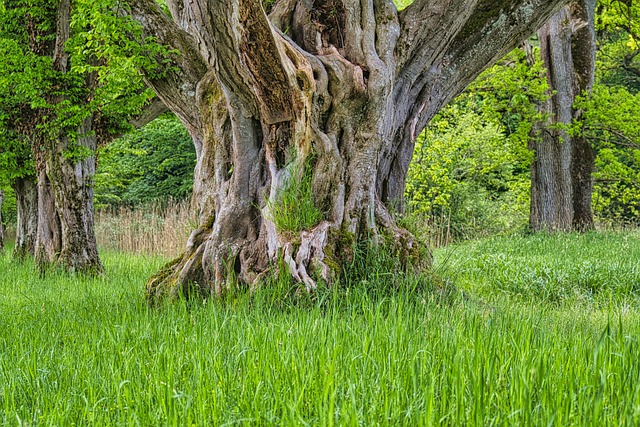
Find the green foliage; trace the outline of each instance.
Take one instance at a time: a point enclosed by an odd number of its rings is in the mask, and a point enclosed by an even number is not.
[[[455,105],[446,109],[418,139],[414,160],[409,171],[406,191],[413,211],[435,218],[447,217],[459,237],[473,236],[484,233],[493,233],[519,225],[525,220],[528,200],[526,168],[529,156],[511,144],[499,125],[474,112],[461,112]]]
[[[602,221],[617,224],[638,224],[640,217],[640,150],[618,150],[611,148],[605,148],[600,151],[596,160],[596,167],[597,171],[594,175],[595,182],[594,189],[594,211]]]
[[[488,69],[460,96],[438,114],[417,141],[413,161],[409,170],[406,193],[413,216],[426,217],[428,223],[438,226],[444,221],[453,238],[469,237],[497,233],[518,228],[526,223],[529,199],[529,170],[532,154],[527,148],[534,122],[543,120],[536,107],[537,103],[544,98],[547,87],[539,61],[532,65],[528,63],[525,53],[518,49],[507,56],[498,64]]]
[[[413,0],[394,0],[394,3],[398,9],[399,10],[401,10],[405,8],[411,4],[412,2],[413,4]]]
[[[76,143],[77,139],[88,135],[77,135],[78,129],[89,117],[98,143],[106,143],[116,135],[129,129],[128,120],[139,111],[152,95],[145,87],[138,69],[144,69],[151,73],[161,73],[163,64],[158,58],[167,54],[166,49],[150,40],[143,40],[137,23],[119,13],[120,2],[116,0],[73,0],[69,25],[70,33],[63,50],[69,59],[69,66],[62,66],[54,61],[57,34],[64,34],[56,26],[58,1],[0,0],[2,11],[0,15],[0,148],[0,173],[10,180],[34,174],[31,153],[50,149],[63,136],[72,142],[64,154],[67,159],[77,162],[94,153]],[[56,61],[63,56],[59,51]]]
[[[146,126],[127,135],[102,148],[100,152],[97,172],[95,178],[96,207],[114,206],[122,204],[137,205],[161,199],[183,200],[190,196],[193,185],[193,173],[196,161],[196,155],[192,140],[177,118],[169,114],[157,119]]]
[[[640,93],[632,94],[624,88],[605,86],[599,83],[594,89],[592,96],[587,100],[582,100],[585,109],[584,132],[596,150],[596,170],[594,174],[594,212],[600,221],[615,224],[638,223],[640,212],[640,124],[637,119],[640,115]]]
[[[108,274],[99,278],[71,277],[53,272],[43,280],[32,274],[33,265],[15,263],[7,253],[0,258],[0,287],[4,290],[0,305],[0,424],[59,425],[398,425],[581,425],[614,426],[639,424],[640,366],[637,362],[640,313],[637,297],[626,284],[638,268],[629,260],[638,253],[638,236],[619,234],[589,235],[582,237],[537,236],[531,239],[496,239],[457,247],[453,257],[445,251],[436,252],[437,265],[447,264],[448,278],[483,284],[487,300],[480,301],[475,293],[443,305],[437,293],[406,291],[375,298],[357,288],[331,291],[311,304],[295,310],[280,310],[257,293],[240,295],[229,301],[171,305],[152,310],[143,302],[141,284],[164,260],[107,252],[102,255]],[[589,266],[583,273],[573,268],[563,284],[575,285],[573,279],[593,280],[620,295],[604,310],[584,299],[560,300],[561,305],[523,293],[505,283],[522,280],[519,271],[561,275],[563,270],[546,271],[557,265],[571,265],[587,246]],[[620,265],[610,269],[609,261],[621,257]],[[505,281],[502,287],[493,286],[495,277]],[[618,275],[626,281],[616,289]],[[518,294],[529,297],[520,304]]]
[[[12,225],[16,223],[17,216],[15,195],[12,188],[7,181],[0,180],[0,190],[3,190],[5,195],[4,201],[1,207],[1,214],[2,222],[6,225],[10,224]]]
[[[279,191],[274,202],[269,204],[270,219],[272,220],[279,231],[288,231],[294,233],[304,230],[307,230],[318,224],[323,218],[323,214],[321,210],[315,206],[312,188],[312,179],[313,157],[309,157],[304,164],[300,165],[293,160],[294,164],[289,168],[290,176],[286,178],[284,185]]]
[[[600,81],[607,86],[623,86],[633,93],[640,92],[640,6],[637,2],[614,0],[598,0],[598,14],[596,22],[598,33],[598,44],[597,67]]]

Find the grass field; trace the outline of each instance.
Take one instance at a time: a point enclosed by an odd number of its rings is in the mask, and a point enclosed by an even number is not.
[[[640,425],[640,232],[496,238],[442,248],[435,254],[437,271],[450,286],[445,291],[428,286],[396,292],[364,292],[364,285],[326,291],[301,304],[281,302],[275,293],[260,292],[252,298],[243,294],[195,305],[181,303],[152,309],[143,300],[143,281],[163,264],[163,259],[110,252],[102,255],[108,275],[95,279],[65,276],[54,272],[41,279],[30,264],[19,265],[6,255],[0,259],[0,422],[5,425],[101,425],[227,425],[559,425]]]

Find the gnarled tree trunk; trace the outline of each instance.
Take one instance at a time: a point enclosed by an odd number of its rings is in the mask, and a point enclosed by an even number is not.
[[[149,34],[182,53],[174,59],[174,68],[161,77],[148,77],[148,82],[167,106],[179,116],[200,148],[193,191],[199,212],[199,225],[189,238],[185,254],[151,280],[147,288],[151,297],[174,296],[181,292],[220,293],[237,279],[243,283],[254,283],[281,258],[285,261],[291,276],[312,290],[318,279],[331,280],[337,267],[350,256],[350,245],[362,239],[389,239],[405,259],[417,254],[417,243],[409,233],[395,225],[391,208],[400,205],[415,139],[429,120],[487,66],[505,54],[544,22],[562,1],[545,0],[498,2],[483,0],[418,0],[400,13],[390,0],[357,1],[353,0],[280,0],[267,15],[258,0],[168,2],[172,17],[165,16],[153,0],[130,0],[131,12]],[[321,217],[299,229],[287,229],[281,216],[294,215],[303,203],[284,210],[283,195],[309,183],[311,190],[294,193],[309,196]]]
[[[33,177],[25,177],[16,179],[12,185],[16,196],[17,219],[16,228],[16,239],[15,243],[14,256],[19,259],[23,259],[28,255],[34,255],[38,217],[38,193],[35,181]]]
[[[541,106],[541,111],[549,116],[547,122],[540,126],[538,137],[532,141],[532,148],[535,152],[531,175],[531,202],[530,225],[533,230],[562,231],[589,229],[593,227],[591,204],[593,185],[592,177],[595,155],[584,135],[566,132],[568,127],[581,120],[582,112],[573,107],[577,97],[590,92],[593,86],[595,69],[595,41],[594,18],[595,0],[578,0],[561,9],[539,31],[541,56],[547,69],[547,78],[552,95]]]

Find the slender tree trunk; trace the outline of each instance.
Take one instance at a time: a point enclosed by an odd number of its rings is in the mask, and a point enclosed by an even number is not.
[[[550,0],[517,1],[506,4],[484,0],[418,0],[399,14],[391,0],[356,1],[352,0],[278,0],[267,17],[259,0],[167,2],[172,17],[165,16],[154,0],[129,0],[131,14],[139,20],[147,34],[182,53],[172,58],[174,67],[159,78],[149,74],[147,81],[167,106],[179,116],[200,147],[195,176],[194,197],[199,215],[199,225],[189,238],[184,255],[154,277],[147,286],[150,297],[175,296],[181,293],[219,294],[236,282],[255,284],[282,259],[290,275],[311,291],[319,280],[332,281],[340,265],[351,259],[357,241],[386,242],[405,264],[426,265],[430,260],[419,257],[419,243],[405,230],[395,224],[391,211],[401,204],[407,170],[416,137],[430,119],[488,65],[512,49],[551,14],[561,2]],[[314,210],[313,221],[296,227],[287,226],[287,216],[299,218]],[[293,192],[296,203],[285,205],[283,198]]]
[[[581,120],[582,112],[573,107],[577,97],[590,92],[593,86],[595,66],[594,0],[581,0],[573,2],[556,13],[539,31],[541,57],[547,69],[547,78],[552,95],[541,106],[541,111],[548,116],[548,121],[538,127],[538,136],[532,141],[531,146],[535,153],[531,174],[532,181],[530,223],[533,230],[563,231],[589,229],[593,227],[591,203],[593,185],[592,178],[595,157],[591,147],[583,135],[567,132],[568,127]]]
[[[572,54],[575,77],[574,82],[574,89],[576,93],[582,95],[591,93],[595,78],[596,41],[595,32],[595,0],[581,0],[583,1],[570,3],[572,17],[576,20],[577,26],[574,32],[572,47]],[[573,228],[580,231],[592,229],[594,225],[592,207],[593,186],[594,182],[592,175],[595,169],[595,152],[583,133],[574,136],[572,172],[573,186],[573,205],[574,209]],[[583,112],[574,108],[574,116],[576,121],[582,121]]]
[[[17,178],[13,184],[16,199],[17,215],[16,236],[14,256],[19,259],[24,259],[26,256],[34,254],[38,221],[38,192],[34,178],[30,177]]]

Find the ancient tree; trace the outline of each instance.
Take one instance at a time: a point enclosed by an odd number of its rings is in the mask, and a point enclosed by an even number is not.
[[[265,9],[259,0],[192,1],[168,0],[169,16],[152,0],[128,0],[129,12],[142,26],[146,34],[177,51],[162,76],[148,76],[147,81],[166,105],[180,117],[196,143],[198,155],[194,192],[200,223],[187,242],[185,254],[154,277],[147,286],[151,296],[175,295],[181,292],[221,293],[235,282],[254,284],[282,258],[291,276],[312,290],[319,279],[331,280],[340,264],[350,256],[353,243],[366,239],[377,245],[387,240],[402,259],[410,260],[418,251],[413,237],[394,222],[393,210],[401,208],[407,170],[416,137],[436,112],[467,86],[483,69],[508,52],[539,27],[562,5],[562,0],[418,0],[400,12],[390,0],[280,0]],[[316,211],[308,223],[293,227],[282,216],[305,214]],[[301,202],[283,207],[283,199],[293,191]]]
[[[593,225],[591,202],[593,189],[594,151],[582,132],[574,126],[582,121],[583,111],[575,107],[576,98],[590,93],[594,84],[596,47],[594,24],[595,0],[575,0],[558,11],[539,31],[541,57],[547,70],[546,74],[551,93],[547,100],[541,105],[541,110],[547,117],[547,121],[539,126],[537,137],[531,141],[535,154],[531,175],[531,203],[530,224],[533,230],[562,231],[591,229]]]

